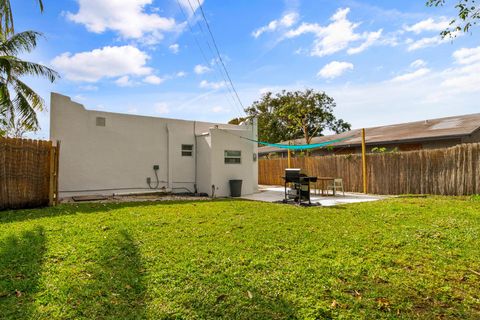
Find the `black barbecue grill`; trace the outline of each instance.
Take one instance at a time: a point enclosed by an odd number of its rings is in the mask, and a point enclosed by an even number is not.
[[[284,182],[285,190],[285,197],[284,202],[289,202],[287,201],[292,200],[299,204],[303,201],[308,201],[309,204],[311,204],[310,193],[310,182],[317,182],[317,177],[309,176],[301,172],[301,169],[295,168],[289,168],[285,170]]]

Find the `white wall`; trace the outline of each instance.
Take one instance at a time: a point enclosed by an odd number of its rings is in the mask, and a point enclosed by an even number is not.
[[[256,143],[240,138],[244,137],[252,139],[255,135],[253,134],[254,130],[251,126],[246,126],[246,130],[216,129],[211,129],[210,132],[212,143],[211,163],[212,167],[212,176],[211,183],[215,185],[215,194],[219,197],[229,196],[230,193],[229,180],[234,179],[239,179],[243,180],[242,185],[242,194],[250,194],[258,191],[258,160],[254,160],[253,154],[257,151]],[[224,159],[224,150],[230,150],[241,151],[241,164],[225,164]]]
[[[83,194],[106,194],[150,191],[145,179],[150,176],[155,183],[153,165],[160,165],[159,175],[160,187],[171,188],[177,192],[183,192],[182,186],[193,191],[195,179],[195,149],[192,157],[181,157],[181,144],[195,144],[195,136],[207,132],[217,124],[209,123],[130,115],[87,110],[80,104],[71,101],[70,97],[52,93],[51,100],[51,114],[50,134],[51,140],[61,140],[59,188],[61,197]],[[228,195],[222,182],[232,175],[222,167],[217,172],[216,163],[223,160],[223,153],[213,155],[214,150],[218,152],[228,141],[223,140],[220,133],[215,133],[216,139],[211,136],[197,137],[197,171],[198,191],[210,194],[212,181],[221,185],[222,195]],[[251,136],[251,128],[229,125],[221,124],[219,128],[230,128]],[[96,117],[106,117],[106,127],[96,126]],[[252,176],[258,174],[258,170],[250,168],[243,175]],[[248,184],[252,183],[256,178],[250,178]],[[213,148],[215,141],[219,144]],[[254,190],[250,187],[244,191]],[[237,144],[232,139],[230,143]]]
[[[211,195],[212,177],[211,152],[211,137],[209,133],[197,136],[197,180],[198,181],[197,186],[199,191]]]

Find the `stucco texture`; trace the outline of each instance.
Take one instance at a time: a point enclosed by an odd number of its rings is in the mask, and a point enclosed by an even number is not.
[[[50,125],[50,139],[61,141],[59,187],[61,197],[85,194],[116,194],[154,191],[193,192],[196,184],[198,192],[212,194],[212,184],[216,187],[215,194],[219,196],[229,196],[228,179],[233,178],[245,179],[242,194],[253,193],[256,189],[258,178],[258,170],[253,154],[258,151],[255,143],[233,136],[230,131],[252,139],[256,139],[256,125],[230,125],[113,113],[87,110],[82,105],[72,101],[69,97],[54,93],[51,96]],[[242,163],[238,165],[224,165],[223,148],[242,151]],[[154,190],[150,189],[146,181],[147,177],[151,178],[153,187],[157,184],[153,166],[158,164],[159,187]],[[192,156],[182,156],[181,149],[182,144],[194,145]],[[105,126],[97,125],[97,117],[105,118]]]

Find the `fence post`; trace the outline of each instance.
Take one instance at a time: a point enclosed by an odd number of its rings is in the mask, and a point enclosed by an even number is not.
[[[53,146],[51,140],[49,143],[49,206],[53,206],[54,204],[54,194],[55,188],[54,184],[55,178],[55,149]]]
[[[60,146],[60,142],[58,139],[56,142],[55,162],[55,203],[53,204],[58,205],[59,203],[59,182],[58,184],[59,178],[59,166]]]
[[[362,129],[362,166],[363,186],[363,193],[367,194],[368,193],[367,174],[366,152],[365,132],[365,129]]]

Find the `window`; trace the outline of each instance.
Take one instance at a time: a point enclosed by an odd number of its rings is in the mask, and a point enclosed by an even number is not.
[[[193,154],[193,145],[182,144],[181,148],[181,152],[182,156],[192,156]]]
[[[96,126],[100,126],[105,127],[106,125],[106,118],[102,117],[96,117]]]
[[[225,158],[224,159],[225,164],[240,164],[241,162],[241,151],[239,151],[225,150],[224,155]]]

